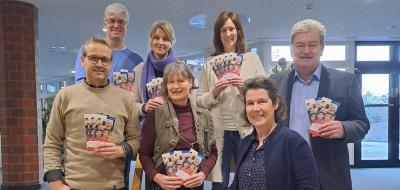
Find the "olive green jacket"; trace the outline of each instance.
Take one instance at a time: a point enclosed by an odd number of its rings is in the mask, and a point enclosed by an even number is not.
[[[166,101],[164,104],[155,109],[155,124],[156,138],[154,146],[153,159],[156,167],[159,167],[163,162],[161,155],[168,152],[173,151],[179,140],[179,135],[178,137],[179,130],[178,119],[172,104],[170,101]],[[197,141],[199,144],[200,150],[205,156],[211,153],[211,145],[215,143],[212,117],[209,111],[205,109],[197,107],[195,98],[192,98],[190,102],[193,115],[194,124],[195,130],[196,128]]]

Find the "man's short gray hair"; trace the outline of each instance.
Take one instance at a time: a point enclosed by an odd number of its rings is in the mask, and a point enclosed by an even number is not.
[[[105,10],[104,15],[104,20],[106,20],[110,15],[117,14],[121,13],[125,15],[125,22],[128,23],[129,23],[129,14],[126,8],[123,4],[118,3],[114,3],[109,5],[108,5]]]
[[[326,32],[325,27],[322,23],[316,20],[310,19],[307,19],[299,21],[293,26],[291,33],[291,42],[293,45],[293,42],[295,35],[299,33],[310,32],[315,32],[319,33],[320,37],[320,42],[323,47],[324,45],[324,41]]]

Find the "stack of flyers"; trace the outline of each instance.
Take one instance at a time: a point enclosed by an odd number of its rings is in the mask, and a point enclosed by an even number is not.
[[[242,57],[241,54],[234,53],[230,52],[232,53],[225,53],[214,57],[210,60],[209,61],[211,67],[219,80],[221,77],[230,78],[240,76],[240,70],[242,61]]]
[[[118,87],[122,89],[126,90],[130,92],[133,92],[134,80],[134,73],[130,72],[128,72],[128,70],[121,69],[121,71],[119,72],[113,72],[113,84]]]
[[[155,79],[153,79],[149,82],[146,85],[150,100],[151,99],[152,99],[156,97],[161,95],[160,93],[162,85],[163,80],[164,79],[159,77]]]
[[[309,117],[309,118],[311,125],[309,130],[313,138],[319,136],[320,126],[325,123],[331,121],[335,120],[335,115],[339,104],[326,97],[321,97],[323,98],[317,98],[307,99],[306,102],[306,106]]]
[[[94,114],[84,114],[84,125],[86,130],[87,148],[88,151],[93,151],[99,142],[110,142],[111,140],[111,133],[113,129],[115,120],[115,118],[108,115],[96,113]]]
[[[201,163],[204,158],[204,156],[200,155],[198,152],[193,149],[188,150],[190,151],[175,151],[167,153],[162,154],[163,161],[165,165],[167,175],[172,176],[177,176],[184,180],[186,179],[197,172]]]

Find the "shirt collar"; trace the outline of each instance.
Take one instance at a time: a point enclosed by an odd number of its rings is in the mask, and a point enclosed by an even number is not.
[[[90,84],[86,81],[86,77],[84,80],[84,82],[85,84],[92,88],[104,88],[108,86],[110,84],[110,80],[108,79],[107,78],[107,83],[105,85],[101,86],[95,86]]]
[[[321,63],[319,63],[316,69],[309,80],[310,81],[305,81],[299,77],[299,75],[297,71],[295,69],[295,74],[293,80],[294,83],[297,80],[301,81],[303,83],[309,83],[313,81],[314,80],[320,81],[318,80],[320,80],[321,72],[322,68]]]

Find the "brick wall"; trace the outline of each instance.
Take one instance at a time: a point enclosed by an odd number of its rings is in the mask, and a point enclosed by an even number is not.
[[[40,170],[38,146],[38,135],[36,83],[36,54],[37,22],[37,9],[33,5],[18,1],[12,1],[6,0],[0,2],[0,92],[0,117],[2,164],[2,189],[35,189],[39,186]]]

